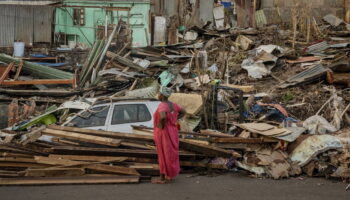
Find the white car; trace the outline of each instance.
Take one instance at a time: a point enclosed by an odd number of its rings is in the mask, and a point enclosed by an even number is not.
[[[124,100],[115,100],[107,103],[105,102],[97,104],[88,110],[82,111],[65,122],[62,126],[70,126],[74,127],[91,129],[96,130],[100,130],[120,132],[127,133],[133,133],[132,125],[151,127],[153,127],[153,114],[156,110],[161,101],[155,100],[128,100],[122,99]]]

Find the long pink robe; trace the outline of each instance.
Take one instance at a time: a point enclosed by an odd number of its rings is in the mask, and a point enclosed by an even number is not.
[[[168,177],[173,178],[177,176],[180,172],[179,153],[179,141],[178,134],[177,121],[178,115],[181,109],[182,108],[173,102],[173,109],[172,113],[167,103],[161,102],[154,114],[154,139],[156,146],[158,157],[158,161],[161,175],[162,174]],[[160,123],[160,112],[166,112],[166,121],[164,129],[157,128],[157,124]]]

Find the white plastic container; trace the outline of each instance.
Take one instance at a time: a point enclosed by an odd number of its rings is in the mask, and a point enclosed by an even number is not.
[[[23,57],[24,55],[25,43],[23,42],[14,42],[14,57]]]
[[[68,47],[72,49],[74,49],[76,46],[76,42],[74,41],[68,41]]]

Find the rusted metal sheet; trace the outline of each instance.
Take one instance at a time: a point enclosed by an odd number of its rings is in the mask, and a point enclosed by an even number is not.
[[[15,18],[15,6],[3,5],[1,6],[0,7],[0,46],[12,46],[14,39],[14,30]]]
[[[39,6],[41,7],[36,7],[34,10],[34,42],[46,42],[51,43],[51,34],[53,11],[53,7],[47,6]]]
[[[16,15],[15,34],[15,40],[19,40],[26,43],[26,44],[30,44],[33,43],[33,23],[34,25],[33,18],[33,8],[35,7],[29,6],[17,6],[16,9]]]

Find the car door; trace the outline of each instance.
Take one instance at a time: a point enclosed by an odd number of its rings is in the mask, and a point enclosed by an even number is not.
[[[107,123],[110,110],[111,110],[109,105],[100,105],[94,107],[87,111],[82,112],[76,116],[66,124],[68,126],[91,129],[96,130],[107,130]]]
[[[126,102],[124,103],[118,103],[113,105],[113,111],[111,115],[110,123],[108,127],[108,131],[112,131],[128,133],[133,133],[132,125],[145,126],[151,127],[152,123],[152,112],[149,108],[147,103],[143,102],[137,103],[130,103]]]

